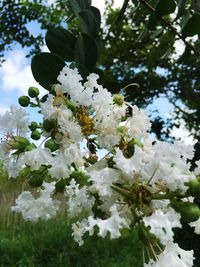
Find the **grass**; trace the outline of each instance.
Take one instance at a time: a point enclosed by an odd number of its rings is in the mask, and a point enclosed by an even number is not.
[[[125,235],[119,240],[110,241],[109,238],[101,239],[95,236],[86,238],[85,244],[80,247],[72,240],[70,229],[67,222],[62,220],[52,220],[48,222],[39,222],[35,224],[25,222],[10,228],[6,231],[0,231],[1,240],[0,243],[0,266],[3,267],[14,266],[19,267],[26,266],[30,267],[34,266],[63,267],[63,266],[84,267],[94,266],[98,267],[102,266],[119,267],[126,267],[133,266],[137,267],[142,266],[142,263],[137,261],[134,255],[140,253],[139,248],[136,248],[137,238],[132,235]]]

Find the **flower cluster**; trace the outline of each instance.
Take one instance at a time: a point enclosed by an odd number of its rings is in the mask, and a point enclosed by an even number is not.
[[[126,102],[123,95],[113,95],[97,83],[98,75],[90,74],[84,82],[77,69],[71,69],[65,66],[57,78],[58,83],[52,86],[52,92],[39,100],[37,88],[29,88],[29,96],[23,96],[18,100],[22,106],[35,106],[43,116],[43,123],[31,122],[27,121],[27,114],[19,108],[12,107],[11,111],[0,117],[0,130],[6,134],[0,145],[0,154],[5,168],[8,172],[9,176],[14,178],[22,174],[26,177],[28,185],[37,190],[25,191],[16,199],[16,205],[12,207],[13,211],[22,213],[23,219],[35,221],[55,217],[61,203],[57,198],[58,194],[63,193],[68,216],[72,222],[73,237],[81,246],[84,242],[83,237],[86,232],[92,235],[97,226],[99,236],[104,237],[109,233],[111,239],[120,237],[122,229],[126,228],[131,229],[136,228],[143,244],[143,254],[144,266],[177,266],[193,266],[193,251],[184,251],[174,241],[173,228],[182,228],[182,222],[188,223],[195,228],[196,233],[200,234],[200,207],[193,201],[195,197],[200,195],[200,161],[195,170],[191,173],[189,160],[193,159],[193,147],[187,146],[180,142],[170,144],[156,140],[152,140],[149,135],[151,123],[143,110]],[[31,131],[31,139],[36,140],[41,140],[41,144],[37,145],[26,136],[27,128]]]

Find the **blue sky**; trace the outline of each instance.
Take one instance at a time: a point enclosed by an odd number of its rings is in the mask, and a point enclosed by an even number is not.
[[[26,58],[27,50],[23,48],[23,50],[19,45],[15,45],[14,49],[6,53],[6,60],[0,68],[0,91],[1,95],[0,102],[0,114],[2,114],[7,110],[11,104],[16,104],[19,102],[17,100],[19,96],[26,94],[29,87],[31,86],[35,86],[39,88],[42,96],[46,91],[41,87],[38,84],[34,79],[31,72],[30,64],[31,58]],[[159,99],[155,100],[153,104],[149,105],[147,110],[149,113],[154,109],[158,109],[161,115],[166,118],[170,117],[173,110],[173,106],[168,102],[166,98],[160,97]],[[191,143],[192,139],[187,137],[188,135],[184,125],[179,129],[174,129],[172,134],[177,137],[183,138],[187,143]],[[37,34],[39,28],[37,23],[32,23],[27,25],[27,27],[33,35]],[[104,1],[97,0],[93,0],[93,5],[97,6],[103,13]],[[35,120],[41,119],[36,112],[28,111],[31,115],[31,120],[37,119]],[[115,6],[121,6],[123,0],[115,0]],[[43,51],[48,51],[44,45]],[[47,0],[50,2],[54,2],[54,0]]]

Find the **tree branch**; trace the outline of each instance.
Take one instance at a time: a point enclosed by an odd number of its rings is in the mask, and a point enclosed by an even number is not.
[[[190,49],[196,53],[197,53],[197,52],[194,46],[184,39],[184,37],[169,23],[170,22],[165,19],[166,18],[161,17],[161,21],[171,30],[184,42],[186,46],[190,47]],[[151,12],[155,12],[155,8],[150,5],[146,0],[140,0],[140,2],[142,2]]]

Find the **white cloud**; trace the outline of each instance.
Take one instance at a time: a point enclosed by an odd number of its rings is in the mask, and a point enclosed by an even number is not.
[[[43,91],[43,94],[45,92],[34,79],[31,71],[30,62],[25,56],[25,52],[21,50],[14,50],[16,51],[11,51],[7,57],[6,61],[3,63],[1,69],[0,67],[1,85],[1,90],[6,91],[4,92],[13,91],[23,94],[27,94],[27,91],[30,86],[35,86],[39,88]]]

